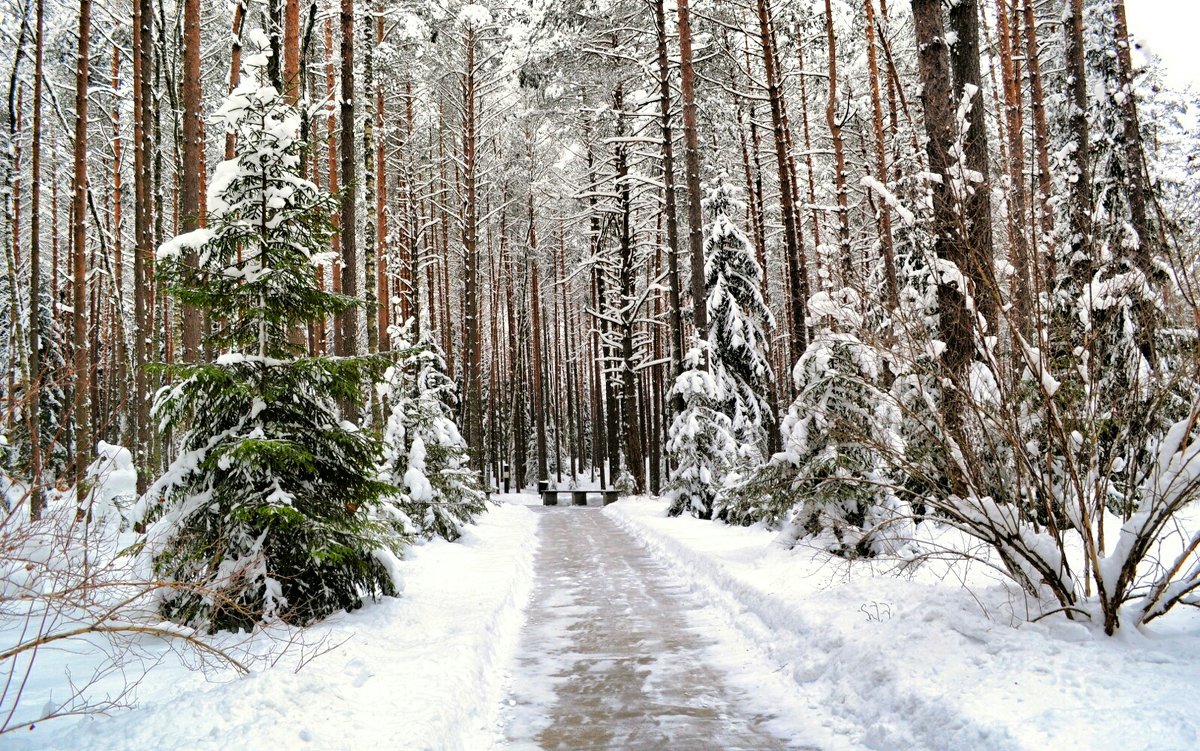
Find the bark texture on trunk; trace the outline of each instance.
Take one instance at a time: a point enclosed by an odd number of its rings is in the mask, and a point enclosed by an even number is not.
[[[189,232],[201,226],[200,201],[203,149],[200,118],[201,98],[200,41],[200,0],[184,0],[183,20],[182,123],[182,168],[180,178],[179,213],[182,232]],[[201,311],[186,304],[181,310],[184,356],[187,361],[194,362],[200,359],[201,332]],[[184,261],[191,266],[199,264],[196,250],[189,250]]]
[[[688,242],[691,272],[691,290],[693,301],[693,319],[697,334],[706,339],[708,332],[704,270],[702,200],[700,172],[698,125],[691,30],[691,19],[689,0],[677,0],[677,8],[681,61],[680,68],[681,78],[680,85],[685,143],[685,181],[688,197],[688,211],[689,229]]]

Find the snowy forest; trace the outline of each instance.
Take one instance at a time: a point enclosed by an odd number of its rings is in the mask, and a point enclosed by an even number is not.
[[[887,565],[904,572],[946,558],[978,562],[1002,580],[1029,622],[1056,621],[1115,636],[1200,607],[1200,170],[1200,99],[1167,80],[1163,63],[1130,34],[1125,0],[535,0],[477,4],[446,0],[2,0],[0,135],[0,416],[0,733],[126,705],[128,696],[91,692],[153,638],[211,668],[247,672],[280,651],[315,649],[305,628],[384,598],[404,599],[425,548],[478,537],[471,530],[508,498],[557,490],[613,489],[624,499],[659,498],[669,524],[705,524],[716,536],[769,531],[774,549],[816,551],[833,565]],[[81,639],[103,655],[42,706],[30,666],[57,642]]]

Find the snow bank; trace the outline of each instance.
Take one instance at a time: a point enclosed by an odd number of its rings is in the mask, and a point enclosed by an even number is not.
[[[1029,624],[1020,594],[992,577],[982,565],[934,563],[914,572],[884,572],[878,562],[847,563],[810,549],[785,550],[771,544],[775,534],[760,528],[739,528],[687,518],[666,519],[664,502],[628,499],[604,510],[704,593],[778,670],[790,675],[803,695],[853,729],[848,740],[855,747],[877,749],[918,748],[931,750],[1080,748],[1092,751],[1138,749],[1191,749],[1200,744],[1200,725],[1192,701],[1200,674],[1200,614],[1174,613],[1153,629],[1106,639],[1100,631],[1054,616]]]
[[[537,517],[524,507],[508,505],[491,509],[455,543],[436,541],[410,550],[400,565],[404,586],[403,596],[368,605],[355,613],[340,614],[299,633],[307,646],[290,649],[274,664],[240,680],[231,674],[208,676],[189,669],[167,652],[140,685],[138,708],[109,717],[58,720],[2,740],[6,749],[79,749],[183,751],[206,749],[338,749],[359,748],[475,750],[491,747],[503,691],[502,678],[515,652],[524,607],[531,591]],[[78,675],[88,668],[66,651],[43,656]],[[52,691],[41,683],[33,690]]]

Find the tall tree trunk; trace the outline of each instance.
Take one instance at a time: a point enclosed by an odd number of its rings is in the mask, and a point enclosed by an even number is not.
[[[138,493],[145,493],[152,464],[149,379],[147,368],[150,356],[151,322],[153,307],[153,286],[150,278],[152,262],[151,203],[150,125],[152,30],[152,0],[133,0],[133,128],[134,174],[134,360],[135,367],[134,412],[136,438],[134,451],[138,466]]]
[[[931,181],[933,200],[933,232],[937,258],[953,263],[960,269],[966,269],[972,249],[958,228],[960,221],[951,189],[952,149],[956,141],[956,120],[945,28],[942,15],[941,0],[912,0],[927,142],[926,147],[929,171],[940,178]],[[973,326],[964,295],[955,282],[938,281],[939,337],[946,343],[944,362],[952,378],[961,383],[973,354]],[[959,418],[952,399],[943,399],[943,411],[947,424],[958,425]]]
[[[0,149],[0,162],[4,169],[0,190],[4,223],[2,229],[12,232],[6,239],[0,234],[0,242],[5,241],[5,274],[9,295],[5,303],[9,308],[8,357],[7,370],[5,424],[9,434],[15,428],[19,408],[17,402],[17,380],[25,376],[19,372],[27,367],[24,350],[26,342],[22,322],[21,298],[17,275],[20,266],[19,249],[19,205],[20,145],[18,134],[21,128],[20,119],[23,108],[20,69],[24,57],[28,30],[27,20],[29,4],[25,3],[21,8],[23,14],[19,29],[12,70],[9,78],[6,115],[6,141]]]
[[[43,379],[41,367],[41,227],[40,223],[42,99],[44,46],[44,0],[35,0],[35,25],[34,80],[31,146],[32,151],[30,242],[29,261],[30,265],[29,356],[28,375],[26,379],[28,397],[27,416],[30,444],[30,514],[32,520],[39,520],[45,508],[45,499],[41,484],[42,478],[42,448],[40,404],[40,395]],[[121,389],[127,388],[122,382]]]
[[[828,63],[828,96],[826,108],[826,118],[833,144],[835,161],[835,180],[837,211],[839,226],[839,248],[844,276],[843,282],[845,286],[854,286],[856,274],[850,248],[850,221],[848,203],[848,191],[846,183],[846,162],[842,129],[837,110],[838,98],[838,74],[836,36],[833,24],[831,0],[825,0],[825,9]]]
[[[374,90],[374,132],[376,144],[376,198],[375,205],[377,242],[374,251],[377,258],[375,281],[378,300],[376,315],[377,347],[389,350],[388,329],[391,318],[392,295],[390,285],[389,261],[387,250],[391,247],[387,217],[388,195],[388,174],[385,145],[387,144],[389,131],[384,129],[384,99],[382,82],[377,80]],[[375,45],[382,45],[384,33],[384,14],[380,9],[375,16]],[[404,268],[402,264],[399,271],[395,276],[403,278]]]
[[[669,290],[669,314],[671,373],[672,377],[680,372],[683,354],[683,330],[680,274],[678,266],[679,238],[676,202],[673,130],[671,119],[671,87],[667,40],[665,7],[667,0],[657,0],[654,4],[657,51],[660,115],[660,125],[662,132],[661,157],[663,176],[664,215],[666,224],[668,286]]]
[[[767,92],[771,111],[775,152],[780,188],[780,205],[783,224],[789,293],[791,334],[793,355],[797,356],[808,347],[808,337],[806,319],[806,307],[808,295],[808,281],[801,250],[794,195],[793,173],[790,168],[787,144],[789,140],[787,120],[774,48],[774,37],[771,27],[771,15],[768,0],[756,0]]]
[[[1137,245],[1133,256],[1136,264],[1148,275],[1151,271],[1159,245],[1157,233],[1151,222],[1149,205],[1153,199],[1146,168],[1136,96],[1134,89],[1134,72],[1131,57],[1131,44],[1126,21],[1125,0],[1112,0],[1115,14],[1116,52],[1121,90],[1121,115],[1123,131],[1126,189],[1128,193],[1131,212],[1131,223],[1137,235]]]
[[[1050,139],[1045,108],[1045,97],[1042,79],[1036,24],[1032,0],[1023,0],[1022,7],[1026,48],[1026,67],[1029,73],[1031,107],[1034,125],[1033,142],[1037,160],[1040,207],[1040,224],[1039,251],[1044,253],[1044,259],[1039,263],[1035,252],[1036,275],[1041,277],[1040,289],[1044,291],[1052,288],[1054,280],[1054,215],[1049,155]]]
[[[464,271],[464,303],[466,309],[464,339],[466,358],[464,373],[466,405],[466,422],[467,441],[472,447],[472,467],[479,473],[483,469],[479,451],[482,447],[482,385],[481,381],[482,345],[480,334],[480,308],[478,284],[479,251],[478,247],[477,166],[477,123],[476,118],[477,84],[476,75],[477,35],[474,27],[464,30],[465,68],[462,83],[463,114],[462,131],[462,153],[464,196],[462,235],[465,258]],[[448,329],[451,320],[447,312],[446,325]],[[448,266],[449,252],[446,247],[446,260]],[[443,292],[449,297],[449,287]]]
[[[1134,84],[1134,72],[1131,57],[1131,44],[1126,19],[1125,0],[1113,0],[1116,26],[1116,45],[1119,79],[1123,96],[1120,103],[1123,132],[1126,189],[1129,197],[1130,222],[1136,235],[1136,246],[1131,249],[1132,262],[1149,278],[1155,275],[1155,262],[1164,243],[1151,217],[1152,189],[1145,158]],[[1157,361],[1156,331],[1160,316],[1152,305],[1142,302],[1136,336],[1139,348],[1147,361],[1152,364]]]
[[[1067,273],[1075,288],[1081,292],[1089,284],[1094,272],[1094,264],[1092,236],[1093,230],[1092,221],[1094,202],[1092,175],[1089,161],[1090,139],[1083,25],[1083,0],[1065,0],[1063,20],[1068,108],[1069,139],[1075,148],[1067,150],[1068,230],[1065,265],[1061,271]]]
[[[182,124],[183,140],[180,194],[180,213],[183,232],[189,232],[201,226],[200,207],[200,190],[201,162],[204,158],[200,127],[201,89],[200,45],[200,0],[184,0],[183,19]],[[201,330],[201,310],[185,304],[182,311],[184,357],[188,362],[200,360]],[[199,265],[196,250],[188,250],[184,261],[191,266]]]
[[[1033,291],[1031,255],[1024,221],[1027,215],[1027,196],[1024,181],[1025,154],[1020,69],[1015,53],[1020,47],[1015,44],[1010,16],[1008,0],[996,0],[997,25],[998,29],[1001,73],[1003,85],[1006,131],[1008,139],[1008,221],[1010,260],[1015,270],[1013,282],[1015,317],[1013,324],[1027,340],[1030,336],[1033,317]]]
[[[73,237],[72,250],[73,282],[73,346],[75,443],[74,482],[77,492],[77,514],[81,519],[86,512],[84,507],[85,471],[91,459],[92,446],[90,406],[91,374],[87,345],[87,276],[86,253],[87,149],[89,57],[91,22],[91,0],[80,0],[79,6],[75,101],[76,119],[74,130],[74,162],[72,216]]]
[[[541,294],[539,279],[539,262],[537,257],[538,243],[531,181],[528,205],[529,232],[528,237],[528,259],[530,278],[531,348],[531,367],[534,419],[535,423],[538,481],[548,480],[546,420],[546,405],[544,399],[543,385],[544,373],[542,337]],[[529,155],[532,169],[532,149]]]
[[[708,330],[704,276],[703,230],[698,128],[689,0],[677,0],[677,11],[681,62],[680,66],[681,78],[680,86],[685,140],[685,179],[688,196],[689,242],[691,273],[691,289],[693,300],[693,318],[698,336],[707,338]]]
[[[283,67],[282,72],[283,92],[286,99],[291,105],[296,105],[299,100],[299,92],[301,84],[300,67],[300,23],[299,0],[285,0],[283,24]],[[187,0],[192,3],[199,0]]]
[[[800,70],[799,76],[801,126],[806,174],[807,192],[810,214],[810,227],[814,250],[822,245],[821,213],[816,197],[816,181],[808,104],[809,100],[807,88],[807,67],[805,61],[806,40],[802,36],[798,36],[796,45],[798,62]],[[802,220],[797,212],[796,228],[798,243],[802,242]],[[792,184],[793,195],[798,192],[798,185]],[[793,175],[793,184],[797,180],[799,176]],[[795,211],[799,212],[800,208],[797,204]],[[786,104],[783,115],[786,119]],[[780,67],[776,61],[776,71]],[[786,140],[791,141],[790,134]]]
[[[874,0],[865,0],[866,21],[865,26],[868,55],[868,72],[870,83],[876,177],[885,186],[889,181],[885,153],[886,148],[879,80],[879,71],[876,44]],[[885,293],[889,309],[895,311],[899,306],[899,288],[894,253],[894,245],[891,218],[891,206],[880,198],[878,213],[880,243],[885,273]]]
[[[338,130],[337,119],[331,108],[327,123],[327,185],[331,194],[339,196],[338,152],[336,135]],[[341,293],[341,252],[342,244],[340,203],[338,210],[334,212],[331,218],[331,224],[334,230],[331,246],[335,261],[329,265],[329,276],[330,288],[336,295]],[[335,73],[333,45],[333,18],[331,1],[325,21],[326,79],[326,94],[331,103],[336,100],[335,88],[337,84]],[[330,321],[322,321],[319,337],[325,344],[332,338],[332,352],[337,353],[343,352],[345,346],[342,340],[343,331],[338,318]]]
[[[340,209],[342,262],[341,281],[341,294],[352,298],[357,296],[358,264],[356,238],[356,208],[357,190],[354,128],[354,0],[341,0],[340,11],[341,40],[340,123],[340,167],[342,180]],[[358,307],[351,307],[339,315],[336,325],[340,331],[340,347],[336,353],[340,356],[358,355]]]
[[[376,206],[377,177],[375,162],[376,155],[375,132],[376,110],[374,61],[375,31],[372,9],[373,0],[365,0],[362,28],[363,48],[363,87],[363,99],[366,103],[364,115],[362,140],[363,144],[364,223],[363,229],[364,294],[366,310],[366,326],[367,352],[374,353],[379,350],[378,314],[375,308],[378,297],[376,270],[377,239]],[[383,415],[372,389],[371,402],[376,425]]]
[[[637,405],[637,391],[634,355],[634,336],[640,309],[634,305],[634,282],[636,273],[634,253],[634,240],[631,226],[633,209],[629,179],[628,146],[620,142],[616,147],[616,165],[615,186],[619,200],[620,232],[620,260],[618,284],[618,305],[621,312],[621,398],[624,427],[626,465],[633,479],[633,492],[640,495],[645,492],[645,465],[642,447],[642,436]],[[627,137],[624,95],[623,87],[618,85],[614,98],[614,108],[618,113],[618,139]]]
[[[135,435],[136,417],[129,412],[130,388],[128,369],[128,351],[125,324],[125,275],[123,229],[123,215],[124,185],[122,177],[123,167],[123,141],[121,136],[120,107],[113,106],[111,116],[113,132],[112,140],[113,158],[111,203],[112,201],[113,275],[112,283],[114,292],[112,301],[115,308],[110,334],[115,341],[114,354],[114,369],[117,394],[118,414],[121,421],[121,433],[118,439],[121,445],[131,446],[136,439]],[[120,48],[114,45],[112,61],[112,82],[114,91],[119,90],[122,57]],[[35,190],[35,205],[40,205],[40,198]]]
[[[952,70],[955,102],[961,104],[968,91],[972,91],[964,149],[967,169],[982,177],[981,181],[967,188],[968,194],[963,198],[961,220],[965,223],[968,254],[963,272],[971,279],[976,307],[987,324],[989,333],[995,334],[998,330],[999,290],[995,279],[988,145],[982,90],[979,33],[979,0],[959,0],[949,11],[950,27],[955,36],[955,43],[950,46],[950,62]]]
[[[238,0],[234,7],[232,23],[230,68],[229,81],[229,90],[233,91],[239,85],[241,68],[242,45],[241,41],[246,13],[246,3],[250,0]],[[225,134],[224,160],[233,160],[235,153],[235,134],[231,130]],[[327,19],[327,29],[332,21]],[[332,44],[327,38],[327,45]],[[134,0],[135,4],[141,0]]]

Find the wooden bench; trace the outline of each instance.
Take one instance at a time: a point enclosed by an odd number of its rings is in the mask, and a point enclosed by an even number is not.
[[[606,506],[617,501],[619,497],[619,491],[610,489],[594,490],[548,490],[542,491],[543,506],[559,506],[559,496],[569,496],[573,506],[587,506],[589,495],[601,495],[602,503]]]

